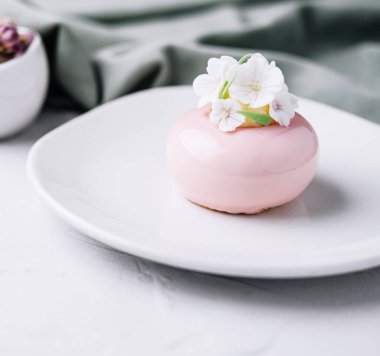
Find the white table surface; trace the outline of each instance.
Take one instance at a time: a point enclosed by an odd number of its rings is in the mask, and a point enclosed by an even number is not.
[[[33,142],[46,132],[75,116],[73,112],[57,113],[46,109],[34,125],[17,137],[0,143],[0,355],[81,355],[180,356],[184,355],[211,356],[251,356],[255,355],[284,356],[344,355],[380,356],[380,269],[325,279],[283,281],[235,279],[199,274],[162,266],[109,249],[78,232],[55,217],[35,196],[26,179],[25,164],[27,153]]]

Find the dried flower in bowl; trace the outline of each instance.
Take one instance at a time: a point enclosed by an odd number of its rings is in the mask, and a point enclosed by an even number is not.
[[[15,22],[8,18],[2,18],[0,21],[0,63],[2,63],[17,57],[21,55],[26,51],[33,39],[34,35],[33,31],[28,31],[24,33],[20,33]]]
[[[38,32],[26,27],[18,26],[11,20],[6,17],[0,20],[0,76],[1,90],[4,95],[0,95],[0,105],[2,114],[0,118],[0,139],[8,138],[24,128],[31,123],[38,113],[45,99],[48,82],[49,73],[48,62],[42,40]]]

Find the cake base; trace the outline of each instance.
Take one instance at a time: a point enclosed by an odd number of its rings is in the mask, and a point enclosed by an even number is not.
[[[187,197],[184,198],[193,204],[194,204],[205,209],[221,213],[229,214],[234,215],[257,215],[264,212],[278,207],[284,205],[284,204],[277,205],[272,207],[256,209],[251,211],[239,211],[233,210],[235,211],[231,211],[224,209],[220,209],[209,207],[211,206],[204,205],[193,200]]]

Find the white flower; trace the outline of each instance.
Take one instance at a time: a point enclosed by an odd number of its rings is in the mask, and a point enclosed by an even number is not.
[[[208,64],[206,70],[208,74],[202,74],[196,77],[193,83],[193,88],[196,94],[201,97],[198,104],[198,108],[212,101],[218,97],[219,92],[226,80],[227,72],[231,66],[237,63],[235,59],[229,56],[223,56],[219,58],[209,58]]]
[[[291,119],[294,117],[296,108],[298,107],[298,101],[297,97],[285,90],[278,94],[270,105],[269,115],[277,122],[282,126],[289,126]]]
[[[283,86],[281,91],[284,91],[289,92],[289,89],[286,83],[284,82]]]
[[[254,55],[253,53],[247,62],[249,62],[248,63],[256,61],[262,61],[262,62],[267,64],[272,68],[276,67],[276,63],[275,61],[271,61],[270,64],[267,59],[260,53],[254,53]]]
[[[247,61],[248,63],[256,61],[262,61],[264,63],[268,64],[270,68],[272,68],[276,67],[276,63],[275,61],[271,61],[270,64],[267,59],[260,53],[256,53],[252,55],[251,55],[250,59]]]
[[[269,64],[267,59],[260,53],[255,53],[251,55],[247,62],[248,63],[250,63],[258,61],[262,61],[264,63]],[[275,62],[272,61],[271,64],[275,66]]]
[[[214,100],[211,107],[210,120],[213,124],[218,125],[219,130],[226,132],[235,130],[239,126],[245,122],[245,117],[237,112],[237,111],[242,109],[241,105],[235,100],[230,98],[225,100],[219,99]]]
[[[241,65],[235,65],[228,71],[228,80],[233,80],[229,92],[231,97],[238,100],[243,103],[248,105],[253,108],[261,107],[270,104],[278,93],[282,90],[284,82],[284,78],[280,69],[276,67],[274,62],[268,63],[266,59],[260,55],[258,56],[253,55],[248,61],[248,62]]]

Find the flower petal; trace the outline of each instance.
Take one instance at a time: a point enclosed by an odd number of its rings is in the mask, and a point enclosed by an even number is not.
[[[234,130],[243,123],[245,122],[245,117],[242,115],[237,113],[236,111],[241,109],[241,105],[233,99],[229,98],[224,100],[222,99],[218,99],[214,100],[212,104],[210,116],[210,120],[213,124],[217,125],[220,130],[225,132]]]
[[[283,88],[284,82],[284,77],[281,70],[277,67],[273,67],[271,68],[270,68],[264,81],[263,82],[263,87],[267,88],[271,88],[275,95],[276,94],[280,92]]]
[[[270,106],[269,115],[277,122],[282,126],[289,126],[290,122],[293,118],[295,114],[295,110],[298,105],[298,101],[296,97],[292,94],[288,92],[282,91],[277,95],[273,101]]]
[[[275,97],[275,94],[270,90],[264,88],[257,92],[256,92],[254,96],[252,96],[249,106],[252,108],[257,108],[268,105],[268,104],[272,102]]]
[[[282,126],[283,126],[281,120],[280,120],[277,112],[272,106],[271,104],[270,106],[269,113],[270,117]]]
[[[211,111],[211,115],[219,116],[222,114],[224,107],[224,101],[226,100],[221,99],[217,99],[212,102]]]
[[[226,132],[233,131],[240,125],[235,122],[230,120],[224,119],[222,119],[219,123],[218,127],[221,131]]]
[[[247,62],[248,63],[252,62],[256,62],[260,61],[267,65],[269,65],[269,64],[266,58],[260,53],[254,53]]]
[[[207,74],[201,74],[194,79],[193,84],[193,88],[196,94],[199,96],[209,95],[217,89],[218,83],[213,77]]]
[[[234,58],[230,56],[222,56],[221,55],[220,60],[225,63],[229,66],[231,66],[235,64],[237,64],[237,60]]]
[[[220,75],[221,63],[220,59],[214,57],[209,59],[207,65],[206,70],[208,74],[216,80],[218,80],[220,79]]]

